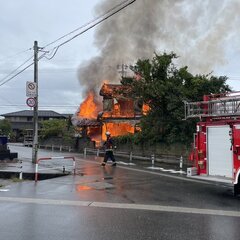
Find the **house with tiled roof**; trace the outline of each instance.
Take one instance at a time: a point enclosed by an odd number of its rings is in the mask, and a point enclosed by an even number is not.
[[[21,111],[13,112],[0,115],[10,122],[12,130],[15,134],[17,138],[21,137],[22,136],[24,131],[33,129],[33,117],[34,113],[33,110],[23,110]],[[47,120],[56,119],[67,119],[72,115],[68,114],[61,114],[54,111],[48,110],[39,110],[38,113],[38,120],[39,124],[43,121]]]

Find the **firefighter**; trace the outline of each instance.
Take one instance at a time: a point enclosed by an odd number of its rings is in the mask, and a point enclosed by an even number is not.
[[[107,138],[103,145],[105,149],[105,153],[103,162],[102,162],[101,166],[105,166],[107,161],[108,161],[109,157],[111,159],[113,163],[112,162],[112,166],[116,166],[116,163],[115,158],[113,152],[113,148],[115,148],[114,145],[113,141],[111,137],[111,133],[107,131],[106,134],[105,132]]]

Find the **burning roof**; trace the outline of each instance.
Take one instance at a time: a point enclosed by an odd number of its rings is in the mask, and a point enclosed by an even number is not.
[[[75,126],[80,127],[99,127],[103,124],[102,123],[95,119],[81,118],[76,118],[71,120],[73,121]]]
[[[103,124],[99,121],[98,120],[98,113],[100,109],[101,109],[100,104],[96,99],[94,92],[92,92],[90,91],[87,96],[86,98],[81,104],[78,111],[72,118],[72,122],[74,126],[81,127],[99,127]]]
[[[127,96],[131,93],[131,89],[132,90],[130,86],[127,86],[119,84],[108,84],[104,83],[100,90],[100,96],[102,96],[106,98],[125,98],[130,96]]]

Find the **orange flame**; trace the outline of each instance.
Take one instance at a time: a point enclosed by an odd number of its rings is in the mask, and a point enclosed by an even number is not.
[[[100,146],[101,140],[101,128],[99,127],[88,127],[87,133],[88,135],[91,139],[91,140],[95,142],[95,146],[98,147]]]
[[[142,109],[142,111],[143,115],[147,115],[150,110],[150,109],[149,105],[145,104],[143,104]]]
[[[90,91],[88,94],[87,98],[81,103],[80,108],[78,115],[79,117],[92,119],[96,119],[97,117],[98,111],[99,113],[99,108],[100,108],[98,103],[97,102],[94,97],[94,93]]]
[[[132,124],[121,122],[118,123],[105,123],[102,128],[102,139],[106,140],[106,138],[105,134],[107,130],[108,131],[110,132],[112,137],[119,136],[121,136],[129,134],[134,134],[135,131],[134,126],[130,125]]]

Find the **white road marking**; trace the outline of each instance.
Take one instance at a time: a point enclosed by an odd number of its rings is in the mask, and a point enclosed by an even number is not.
[[[205,215],[226,216],[230,217],[240,217],[240,212],[238,211],[229,211],[212,209],[190,208],[184,207],[166,206],[158,205],[138,204],[116,203],[102,202],[80,201],[61,200],[47,199],[24,198],[12,197],[0,197],[0,201],[9,203],[10,202],[20,203],[33,204],[59,205],[72,206],[96,207],[104,208],[125,209],[143,210],[154,211],[176,213],[196,214]]]
[[[163,167],[156,167],[150,166],[152,167],[147,167],[147,169],[155,170],[159,170],[165,172],[175,173],[186,174],[186,172],[181,170],[167,169],[161,168]]]
[[[45,199],[30,198],[6,197],[0,197],[0,201],[3,202],[7,202],[24,203],[42,204],[53,205],[58,205],[75,206],[88,206],[92,203],[88,201],[77,201],[63,200]]]
[[[132,166],[136,165],[136,164],[129,162],[129,163],[121,161],[117,161],[118,164],[128,165],[132,165]]]

